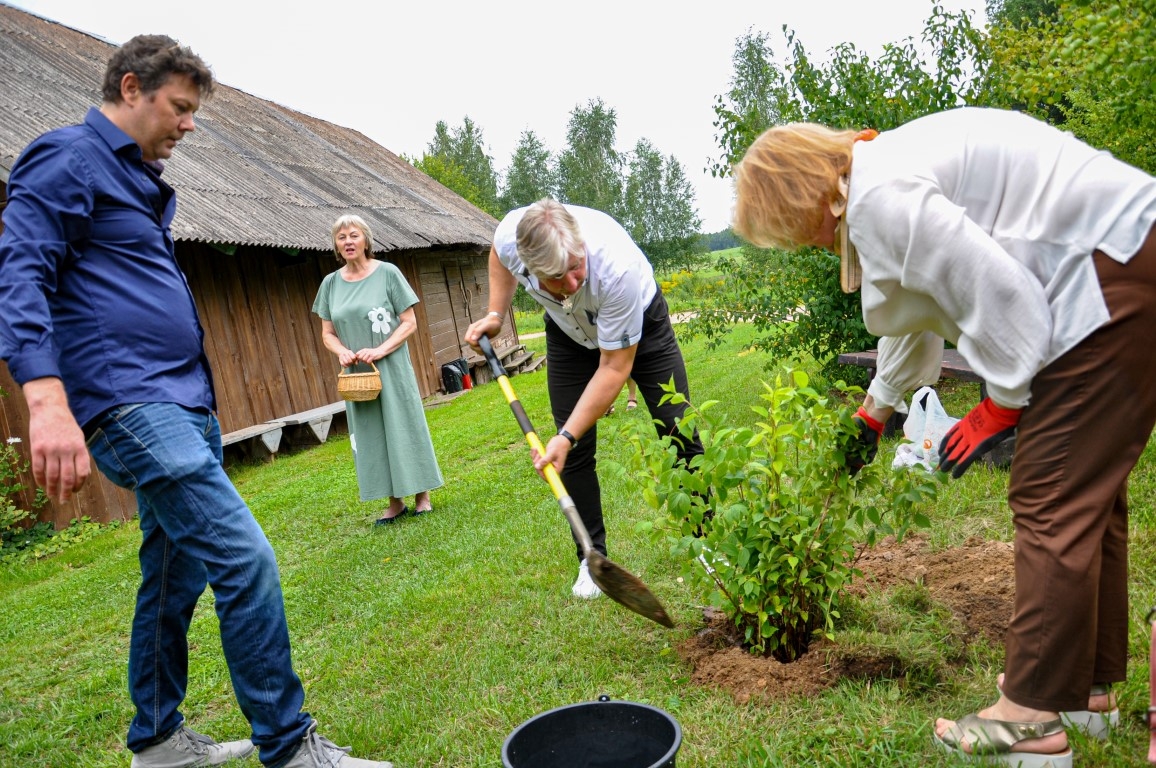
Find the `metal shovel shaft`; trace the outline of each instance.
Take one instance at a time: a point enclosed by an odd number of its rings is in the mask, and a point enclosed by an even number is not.
[[[659,602],[640,579],[608,559],[592,547],[592,541],[572,499],[553,465],[546,463],[543,473],[581,548],[593,581],[605,594],[628,609],[667,627],[673,627],[674,623]],[[510,383],[506,371],[494,352],[488,337],[483,335],[479,340],[479,345],[529,445],[540,455],[545,456],[545,448]]]

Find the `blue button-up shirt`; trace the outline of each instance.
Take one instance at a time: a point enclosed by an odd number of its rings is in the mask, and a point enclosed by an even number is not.
[[[96,108],[90,109],[83,124],[50,131],[29,144],[11,170],[0,244],[0,352],[17,384],[44,377],[62,378],[73,414],[81,426],[112,407],[128,403],[165,402],[200,409],[215,409],[211,372],[203,348],[203,332],[186,278],[176,262],[170,227],[176,208],[175,191],[159,177],[159,169],[143,161],[140,147]]]

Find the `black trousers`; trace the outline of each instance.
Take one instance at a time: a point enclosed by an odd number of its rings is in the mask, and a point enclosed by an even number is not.
[[[661,387],[673,378],[678,391],[690,399],[685,364],[669,318],[669,310],[662,293],[659,289],[645,313],[643,328],[631,375],[652,417],[660,422],[656,427],[659,436],[677,435],[675,422],[686,410],[686,404],[658,404],[664,393]],[[545,320],[548,389],[555,426],[559,429],[564,425],[599,366],[601,350],[587,348],[573,341],[547,315]],[[561,478],[573,500],[597,551],[607,556],[600,488],[596,472],[597,423],[570,450]],[[679,457],[687,462],[704,451],[696,433],[691,441],[679,440]],[[577,558],[582,559],[582,551],[575,539]]]

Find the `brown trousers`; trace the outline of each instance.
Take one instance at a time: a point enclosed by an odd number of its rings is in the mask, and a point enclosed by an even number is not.
[[[1156,419],[1156,230],[1154,226],[1140,251],[1125,265],[1096,251],[1094,260],[1111,320],[1041,372],[1032,381],[1030,403],[1019,424],[1008,495],[1015,526],[1015,605],[1005,642],[1005,694],[1016,704],[1047,711],[1084,710],[1091,685],[1123,681],[1126,675],[1128,614],[1127,478],[1151,436]]]

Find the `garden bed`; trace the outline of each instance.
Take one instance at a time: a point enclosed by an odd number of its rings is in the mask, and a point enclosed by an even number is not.
[[[949,608],[963,636],[958,639],[965,644],[981,637],[993,645],[1001,644],[1012,610],[1014,591],[1013,547],[1010,543],[973,538],[958,548],[929,552],[925,535],[911,535],[898,545],[891,537],[861,553],[856,566],[864,573],[848,589],[849,596],[860,597],[906,584],[922,584],[933,600]],[[844,679],[876,679],[905,677],[907,669],[904,660],[876,649],[841,647],[837,640],[816,642],[808,653],[788,665],[744,651],[738,632],[720,611],[704,610],[704,628],[678,646],[681,657],[693,667],[692,683],[730,692],[737,703],[776,701],[797,696],[812,696]]]

